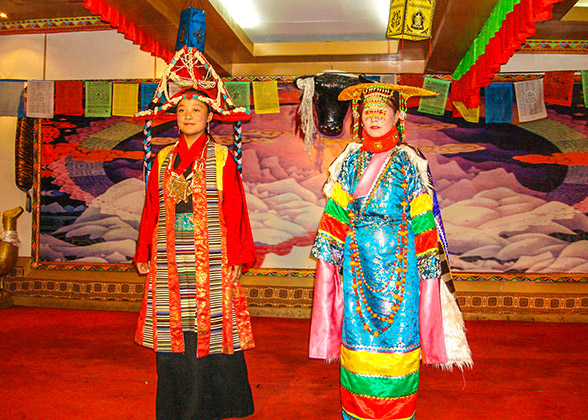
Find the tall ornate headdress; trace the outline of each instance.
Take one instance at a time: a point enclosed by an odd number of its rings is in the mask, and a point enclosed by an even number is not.
[[[364,110],[368,116],[384,116],[387,103],[394,94],[394,92],[398,92],[399,96],[399,136],[404,139],[404,128],[406,116],[406,101],[413,96],[431,96],[438,95],[438,93],[426,89],[410,86],[379,83],[365,83],[348,87],[339,94],[338,101],[352,101],[352,137],[354,141],[359,141],[359,129],[361,116],[359,113],[359,105],[363,100]]]
[[[239,171],[241,171],[242,159],[241,145],[242,141],[242,135],[241,122],[250,120],[252,116],[249,110],[236,107],[219,76],[203,55],[197,48],[185,45],[178,50],[162,76],[148,110],[141,111],[135,114],[135,118],[145,119],[145,140],[144,144],[145,152],[144,171],[147,178],[151,168],[151,126],[153,118],[164,118],[171,119],[175,118],[175,107],[182,99],[194,97],[210,106],[213,113],[213,118],[222,121],[233,121],[235,125],[235,145],[234,152]],[[177,91],[171,95],[173,86]]]

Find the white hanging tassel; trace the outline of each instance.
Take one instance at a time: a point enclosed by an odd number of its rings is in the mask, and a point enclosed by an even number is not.
[[[309,77],[307,78],[297,80],[297,85],[303,92],[298,112],[301,119],[301,129],[304,135],[304,147],[307,152],[309,151],[312,144],[313,144],[315,135],[317,130],[314,118],[313,104],[313,100],[315,92],[315,82],[314,77]]]

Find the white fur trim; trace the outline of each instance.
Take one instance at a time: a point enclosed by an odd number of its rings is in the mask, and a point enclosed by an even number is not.
[[[441,364],[433,365],[444,370],[452,370],[454,366],[462,370],[465,368],[472,368],[473,366],[471,351],[467,342],[465,331],[465,327],[462,314],[454,298],[449,291],[445,283],[446,282],[440,281],[440,292],[442,311],[444,335],[445,335],[445,344],[448,360],[446,364]]]
[[[428,193],[432,196],[433,189],[431,181],[429,177],[428,170],[428,165],[427,160],[423,158],[417,154],[413,147],[406,144],[402,144],[398,147],[405,152],[410,161],[414,164],[418,171],[420,175],[423,184],[427,190]]]
[[[356,151],[361,147],[361,143],[349,143],[346,148],[333,162],[330,166],[328,171],[329,177],[327,181],[323,187],[323,193],[327,199],[329,198],[333,189],[335,185],[341,169],[342,164],[350,154]]]

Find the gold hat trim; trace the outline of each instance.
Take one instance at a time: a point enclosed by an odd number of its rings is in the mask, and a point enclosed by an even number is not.
[[[407,99],[413,96],[435,96],[440,93],[425,89],[411,86],[391,84],[375,83],[364,83],[348,87],[341,92],[338,97],[338,101],[347,101],[355,99],[360,99],[362,93],[367,89],[376,89],[380,88],[384,89],[388,89],[392,91],[397,91],[402,94]]]

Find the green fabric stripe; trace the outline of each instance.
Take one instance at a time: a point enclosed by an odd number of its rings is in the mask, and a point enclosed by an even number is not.
[[[340,381],[342,386],[349,391],[359,395],[364,395],[382,398],[396,398],[406,396],[412,394],[418,390],[419,380],[419,371],[407,376],[401,377],[391,377],[363,376],[354,374],[341,367]]]
[[[333,199],[329,199],[325,208],[325,212],[343,223],[348,224],[349,220],[348,211],[344,209],[337,203]]]
[[[422,214],[411,219],[411,224],[414,232],[416,236],[417,235],[425,231],[435,228],[435,223],[433,213],[429,211],[425,212],[427,213]]]
[[[489,17],[480,31],[474,40],[471,46],[458,65],[453,75],[453,80],[458,80],[466,74],[469,69],[473,66],[481,55],[485,53],[486,48],[491,38],[495,36],[502,26],[507,14],[513,11],[515,5],[522,0],[500,0],[492,11]]]

